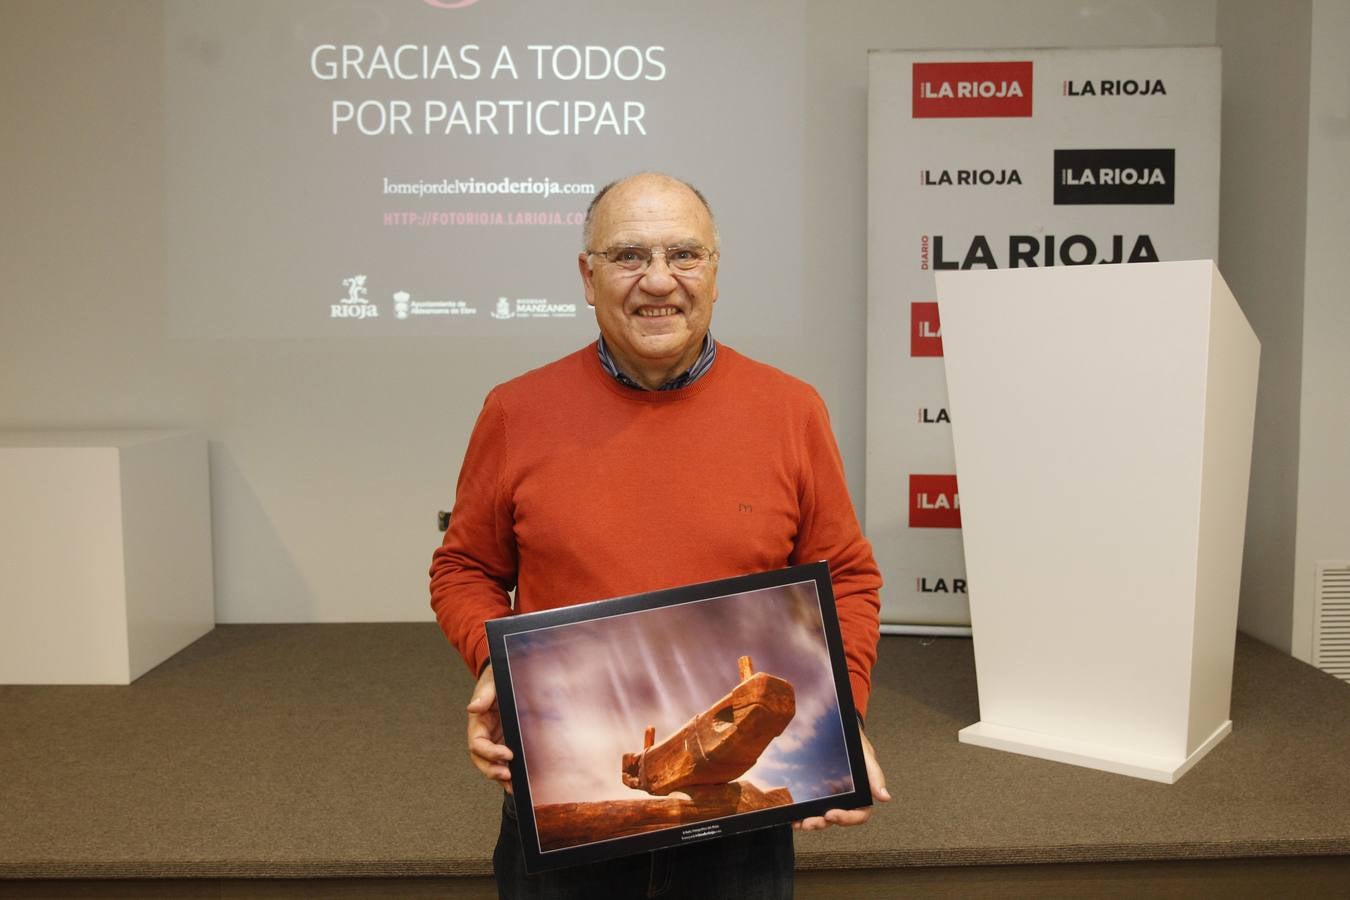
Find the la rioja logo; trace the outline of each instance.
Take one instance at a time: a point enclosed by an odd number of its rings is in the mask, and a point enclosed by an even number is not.
[[[909,479],[909,512],[908,523],[910,527],[957,528],[961,526],[959,497],[956,476],[949,474],[910,474]]]
[[[911,357],[943,357],[943,348],[937,302],[913,302],[911,306]]]
[[[912,118],[991,117],[1030,117],[1032,113],[1032,77],[1033,65],[1031,61],[915,62],[912,67]]]

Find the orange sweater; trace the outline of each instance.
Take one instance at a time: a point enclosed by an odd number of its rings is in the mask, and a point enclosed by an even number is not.
[[[485,620],[510,614],[508,591],[515,586],[517,611],[528,612],[824,560],[829,562],[855,706],[865,716],[878,637],[880,575],[855,517],[824,403],[809,385],[720,345],[713,368],[691,386],[670,392],[644,392],[623,387],[602,370],[593,345],[494,388],[488,395],[469,442],[459,479],[451,524],[431,567],[431,604],[443,630],[476,674],[488,660]]]

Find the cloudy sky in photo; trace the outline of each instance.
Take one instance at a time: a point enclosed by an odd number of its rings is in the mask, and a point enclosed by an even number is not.
[[[507,652],[534,804],[650,797],[645,793],[627,788],[621,781],[621,755],[640,751],[645,727],[655,726],[658,743],[729,692],[739,681],[737,661],[742,654],[751,656],[755,670],[787,679],[795,689],[796,715],[742,778],[763,789],[788,787],[796,801],[837,794],[852,787],[843,735],[814,582],[805,582],[507,636]]]

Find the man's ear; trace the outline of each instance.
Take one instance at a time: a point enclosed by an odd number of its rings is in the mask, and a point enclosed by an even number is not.
[[[583,252],[578,254],[578,267],[583,282],[586,301],[589,306],[595,307],[595,291],[593,281],[594,274],[589,262],[588,254]]]

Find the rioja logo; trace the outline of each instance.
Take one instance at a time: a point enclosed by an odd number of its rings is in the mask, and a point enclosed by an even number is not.
[[[963,169],[951,170],[947,169],[935,170],[923,169],[920,176],[920,185],[927,186],[997,186],[1014,184],[1021,185],[1022,181],[1019,171],[1015,169]]]
[[[914,63],[912,67],[912,118],[987,117],[1030,117],[1032,113],[1032,61],[1001,62],[964,62]]]
[[[1058,149],[1054,151],[1054,205],[1118,204],[1123,205],[1145,204],[1170,205],[1175,202],[1175,149]]]
[[[911,306],[911,357],[943,357],[943,348],[937,302],[913,302]]]
[[[956,476],[948,474],[910,474],[909,479],[909,516],[908,523],[910,527],[959,528],[961,524],[959,496]]]
[[[1011,268],[1040,266],[1157,262],[1159,258],[1149,235],[1145,234],[1128,239],[1126,235],[1115,234],[1101,243],[1086,235],[1075,234],[1064,237],[1048,235],[1011,235],[1008,239],[1007,254],[1002,263],[1003,267]],[[944,235],[932,235],[930,244],[923,244],[931,247],[931,268],[939,269],[1001,268],[986,235],[974,235],[961,257],[945,258]]]
[[[367,288],[365,287],[366,275],[360,274],[343,279],[342,283],[347,289],[349,295],[341,301],[345,303],[366,303]]]
[[[1082,81],[1067,80],[1063,82],[1063,95],[1068,96],[1143,96],[1166,95],[1165,85],[1161,79],[1144,79],[1140,80],[1128,79],[1099,79]]]
[[[378,317],[378,308],[367,300],[366,275],[359,274],[342,279],[342,284],[347,290],[347,295],[338,303],[330,304],[330,318],[350,318],[361,319]]]
[[[967,594],[967,583],[964,577],[943,578],[945,577],[930,578],[926,576],[916,578],[917,593],[938,593]]]

